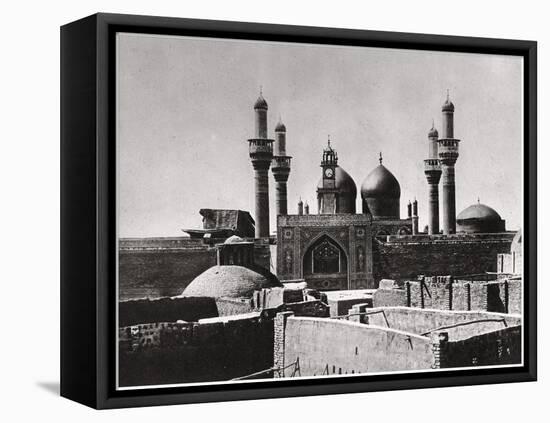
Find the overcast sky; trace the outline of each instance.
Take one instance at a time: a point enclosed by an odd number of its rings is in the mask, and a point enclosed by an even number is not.
[[[397,177],[401,186],[401,215],[405,218],[407,201],[418,198],[421,229],[427,222],[427,185],[423,170],[423,161],[428,155],[427,134],[433,118],[441,136],[441,108],[448,88],[455,107],[455,137],[461,139],[460,154],[456,166],[456,190],[457,212],[479,200],[498,211],[510,230],[520,228],[522,216],[522,59],[517,57],[264,42],[241,41],[126,34],[118,34],[117,113],[119,232],[120,237],[165,236],[183,235],[181,228],[201,228],[200,208],[248,209],[254,217],[254,191],[253,170],[249,160],[247,139],[254,136],[253,106],[261,85],[268,105],[268,128],[270,137],[280,114],[287,129],[287,154],[293,156],[288,188],[289,214],[295,214],[299,197],[308,202],[312,213],[317,213],[316,186],[321,175],[320,160],[329,134],[342,166],[354,179],[358,189],[357,210],[361,211],[360,185],[372,169],[378,165],[378,153],[382,152],[385,166]],[[275,230],[274,180],[270,171],[271,232]]]

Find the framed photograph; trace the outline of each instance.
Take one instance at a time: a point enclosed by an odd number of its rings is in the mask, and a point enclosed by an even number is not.
[[[107,14],[97,14],[61,27],[61,395],[95,408],[107,408],[511,382],[536,381],[536,41],[524,41]]]

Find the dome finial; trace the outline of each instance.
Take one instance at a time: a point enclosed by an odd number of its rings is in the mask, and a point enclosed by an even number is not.
[[[480,199],[478,196],[477,200],[478,204],[480,203]]]
[[[379,162],[381,166],[383,161],[382,153],[381,151],[379,154]]]
[[[330,134],[328,134],[328,138],[327,145],[329,148],[331,147]]]

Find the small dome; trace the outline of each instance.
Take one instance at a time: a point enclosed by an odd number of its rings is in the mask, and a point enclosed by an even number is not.
[[[381,164],[373,170],[365,179],[361,187],[361,196],[364,198],[376,198],[380,197],[391,198],[400,198],[401,191],[399,182],[391,172],[384,166]]]
[[[437,130],[433,125],[428,134],[429,139],[430,138],[434,138],[432,137],[438,138],[439,135]]]
[[[209,297],[218,298],[222,297],[239,298],[251,298],[254,291],[264,288],[278,287],[283,286],[275,277],[269,278],[253,270],[242,266],[226,265],[222,266],[214,266],[208,269],[196,277],[185,289],[181,295],[185,297]]]
[[[352,194],[355,198],[357,194],[357,190],[356,185],[351,176],[341,167],[337,166],[335,169],[335,188],[342,193],[348,193]],[[323,188],[323,178],[321,178],[318,183],[318,188]]]
[[[501,217],[494,209],[486,205],[479,203],[470,206],[465,209],[457,216],[457,220],[467,220],[472,219],[488,221],[500,221]]]
[[[457,232],[476,233],[490,233],[505,232],[505,222],[495,210],[488,206],[478,202],[464,209],[457,217]]]
[[[262,109],[267,110],[268,108],[267,102],[266,101],[263,97],[261,93],[254,105],[254,109]]]
[[[275,132],[286,132],[286,126],[281,122],[283,121],[279,120],[275,128]]]
[[[242,238],[236,235],[232,235],[232,236],[226,239],[224,243],[225,244],[235,244],[246,243],[246,241]]]

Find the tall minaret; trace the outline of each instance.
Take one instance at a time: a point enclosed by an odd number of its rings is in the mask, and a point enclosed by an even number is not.
[[[460,140],[454,138],[454,104],[450,101],[448,90],[447,93],[447,98],[442,107],[443,119],[443,137],[438,140],[438,155],[440,160],[442,171],[442,225],[444,234],[454,234],[456,231],[456,210],[455,187],[455,164],[459,154],[459,144]]]
[[[269,183],[268,172],[273,156],[273,140],[267,138],[267,114],[268,106],[260,89],[260,94],[254,106],[255,116],[255,133],[254,138],[249,139],[249,153],[255,173],[255,238],[269,237]]]
[[[429,191],[428,198],[428,234],[439,234],[439,183],[442,172],[438,154],[438,138],[439,134],[432,120],[432,127],[428,133],[429,145],[429,152],[428,159],[424,160],[424,171],[427,179]]]
[[[276,183],[276,215],[287,215],[287,183],[290,171],[290,167],[291,157],[286,155],[286,128],[279,117],[279,121],[275,128],[275,139],[274,154],[272,162],[272,170]]]

